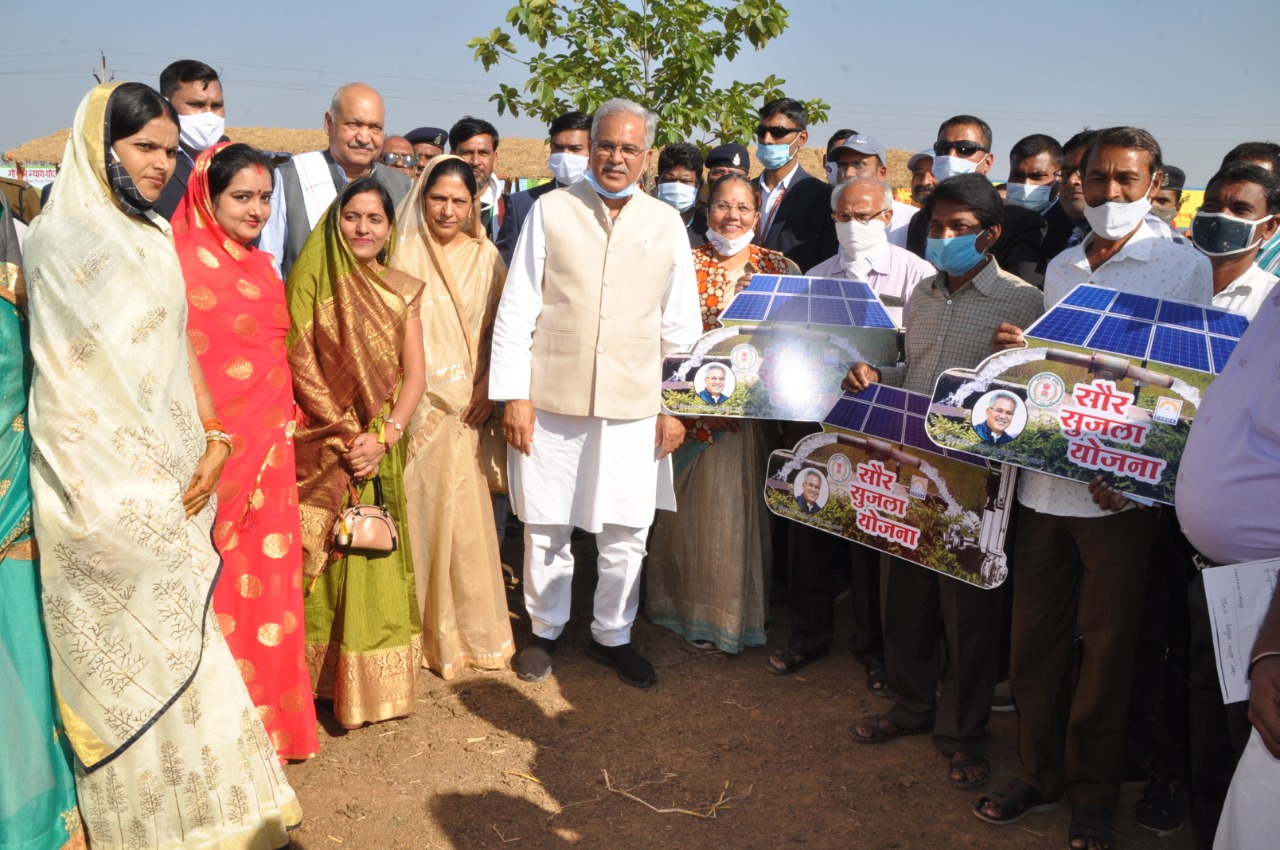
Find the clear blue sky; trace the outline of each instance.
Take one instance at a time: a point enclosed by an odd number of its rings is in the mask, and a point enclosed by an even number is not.
[[[725,80],[777,74],[794,98],[820,97],[832,105],[830,122],[811,127],[811,144],[822,144],[833,129],[844,126],[877,135],[889,147],[917,149],[929,146],[942,119],[962,111],[979,115],[995,127],[995,176],[1006,176],[1008,150],[1019,137],[1041,131],[1063,140],[1082,127],[1131,122],[1152,130],[1165,149],[1166,161],[1186,169],[1190,185],[1202,185],[1234,142],[1249,139],[1280,140],[1280,98],[1276,91],[1280,3],[1273,0],[1077,0],[1073,2],[985,2],[788,0],[792,27],[760,53],[747,52],[719,72]],[[359,78],[380,88],[387,100],[389,129],[399,132],[426,124],[446,126],[465,113],[489,117],[504,135],[542,136],[543,127],[525,118],[498,117],[488,98],[500,81],[519,86],[521,66],[508,62],[487,75],[465,46],[468,39],[501,24],[510,0],[246,3],[203,4],[43,0],[14,17],[10,3],[0,13],[6,30],[30,33],[26,38],[7,38],[0,57],[0,151],[69,125],[103,49],[117,79],[155,83],[159,72],[173,58],[199,58],[223,74],[230,126],[318,127],[334,87]],[[300,18],[281,7],[307,10]]]

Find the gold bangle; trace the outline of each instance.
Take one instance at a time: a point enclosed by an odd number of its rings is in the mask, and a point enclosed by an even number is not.
[[[226,444],[230,450],[233,448],[232,440],[228,434],[224,431],[218,430],[208,430],[205,435],[206,437],[206,442],[218,442]]]

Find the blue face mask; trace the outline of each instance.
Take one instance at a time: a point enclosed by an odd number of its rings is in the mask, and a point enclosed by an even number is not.
[[[1007,182],[1006,187],[1006,197],[1007,203],[1038,212],[1047,207],[1052,201],[1052,194],[1053,184],[1034,185],[1025,183]]]
[[[682,213],[692,208],[697,200],[698,191],[696,187],[677,182],[658,183],[656,197],[670,205]]]
[[[790,145],[786,144],[756,144],[756,154],[762,165],[767,170],[775,170],[781,168],[790,162],[793,157]]]
[[[972,270],[984,260],[984,255],[976,249],[976,241],[983,231],[972,234],[948,238],[927,238],[926,259],[938,269],[950,275],[961,276]]]
[[[584,178],[598,194],[609,199],[618,200],[629,198],[637,192],[638,188],[638,181],[632,183],[622,190],[615,192],[605,189],[598,181],[592,169],[588,168],[585,173]]]

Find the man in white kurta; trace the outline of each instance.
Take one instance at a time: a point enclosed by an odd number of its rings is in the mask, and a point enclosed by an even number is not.
[[[551,673],[551,656],[569,617],[573,560],[569,542],[574,526],[596,534],[599,559],[589,656],[614,667],[624,682],[643,688],[656,682],[652,666],[631,647],[630,634],[638,606],[639,576],[655,508],[676,509],[669,455],[685,436],[682,424],[659,411],[662,357],[689,348],[701,333],[696,279],[682,221],[675,209],[635,190],[646,169],[655,123],[652,115],[630,101],[614,100],[597,109],[592,130],[592,154],[587,180],[547,194],[535,204],[517,242],[495,324],[490,374],[490,398],[507,401],[503,428],[508,441],[512,505],[525,524],[525,598],[534,636],[516,658],[516,672],[526,681],[542,681]]]

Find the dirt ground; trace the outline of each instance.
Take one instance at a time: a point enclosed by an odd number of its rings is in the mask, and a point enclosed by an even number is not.
[[[594,549],[590,537],[574,545],[578,562],[573,617],[557,652],[553,677],[540,685],[521,682],[513,672],[467,673],[449,683],[421,670],[414,716],[346,732],[322,709],[321,755],[286,769],[304,810],[304,825],[292,835],[295,850],[441,850],[566,848],[720,850],[724,848],[1060,848],[1066,846],[1069,808],[1028,817],[1016,825],[997,827],[979,821],[970,810],[982,792],[954,790],[947,783],[946,762],[924,735],[876,746],[856,745],[846,730],[852,722],[889,704],[866,689],[863,667],[844,648],[790,676],[773,676],[763,667],[768,650],[758,647],[735,656],[699,651],[674,634],[639,617],[633,639],[658,670],[659,683],[646,691],[630,687],[585,654],[594,581]],[[1184,850],[1194,845],[1188,826],[1165,840],[1143,834],[1133,823],[1132,808],[1141,786],[1125,786],[1117,828],[1121,846]],[[1002,714],[991,720],[993,783],[998,788],[1016,769],[1016,714]],[[836,647],[849,647],[851,610],[847,600],[837,610]],[[788,633],[785,606],[775,605],[770,643],[780,645]],[[503,552],[506,563],[520,563],[519,535],[512,534]],[[513,620],[518,644],[528,635],[527,620]]]

